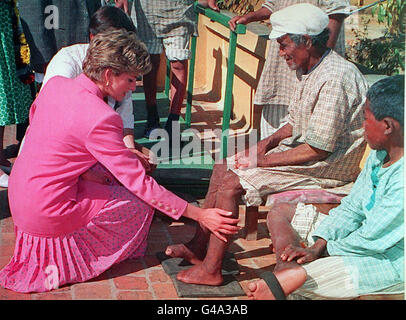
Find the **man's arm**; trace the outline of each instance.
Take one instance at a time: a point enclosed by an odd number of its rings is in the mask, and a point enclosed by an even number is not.
[[[299,165],[307,162],[314,161],[319,161],[323,160],[327,158],[329,154],[328,152],[317,148],[315,148],[306,143],[304,143],[292,149],[285,151],[272,153],[262,158],[258,158],[258,163],[256,164],[260,167],[273,167],[278,166]]]
[[[260,156],[265,156],[266,153],[270,150],[274,148],[279,145],[280,142],[286,138],[291,137],[293,128],[291,124],[287,123],[287,124],[280,128],[270,136],[258,142],[257,147],[259,157]]]
[[[330,33],[329,38],[327,43],[327,47],[334,49],[341,29],[344,20],[346,16],[347,15],[341,14],[332,14],[330,15],[329,16],[329,22],[328,27],[330,31]]]
[[[261,7],[259,10],[252,12],[246,14],[242,16],[236,16],[229,20],[230,29],[235,30],[237,24],[243,24],[245,25],[252,22],[258,21],[262,21],[268,19],[272,13],[269,9],[265,7]]]
[[[239,169],[250,168],[258,165],[259,159],[263,159],[268,151],[278,146],[281,141],[286,138],[292,136],[292,130],[293,128],[291,124],[288,123],[285,125],[270,136],[258,142],[256,145],[237,154],[235,158],[234,168]],[[251,158],[255,156],[255,159]]]

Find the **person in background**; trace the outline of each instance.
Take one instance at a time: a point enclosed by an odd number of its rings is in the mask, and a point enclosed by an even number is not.
[[[33,74],[29,72],[30,56],[30,51],[21,28],[16,0],[0,1],[0,105],[0,187],[8,188],[8,175],[11,169],[11,163],[5,156],[3,148],[5,126],[15,124],[17,124],[17,133],[20,133],[20,126],[24,127],[28,120],[29,110],[32,100],[30,85],[33,81]],[[17,135],[17,140],[21,142],[22,138]]]
[[[178,124],[181,109],[186,91],[188,68],[188,60],[192,57],[189,48],[190,37],[197,34],[196,15],[193,8],[194,0],[171,1],[165,0],[145,0],[135,1],[130,9],[128,0],[117,0],[115,5],[129,11],[131,16],[136,23],[137,33],[140,38],[146,45],[151,56],[152,70],[143,77],[143,81],[147,112],[147,125],[144,134],[148,138],[153,130],[160,127],[160,120],[157,107],[157,79],[160,62],[160,56],[164,48],[166,57],[170,61],[171,71],[170,96],[170,109],[167,121],[164,127],[168,134],[171,142],[172,136],[172,124]],[[216,10],[218,10],[215,0],[207,0],[204,4]]]
[[[83,73],[74,79],[58,76],[51,78],[32,104],[30,112],[30,126],[27,131],[24,146],[16,160],[10,178],[8,197],[16,235],[15,251],[10,261],[0,272],[0,286],[19,292],[45,292],[66,284],[83,282],[98,276],[115,264],[129,258],[143,257],[147,247],[147,237],[155,209],[176,220],[182,216],[193,219],[224,241],[226,235],[238,233],[238,219],[229,218],[230,213],[220,209],[201,209],[180,198],[160,185],[148,175],[138,157],[125,146],[122,138],[123,126],[121,118],[104,100],[108,95],[121,102],[129,90],[135,90],[137,77],[150,71],[150,59],[145,45],[138,40],[136,34],[122,29],[110,29],[94,36],[90,43],[83,65]],[[109,177],[108,181],[98,182],[87,179],[81,175],[95,165]]]
[[[46,67],[53,56],[63,47],[78,43],[86,43],[88,40],[88,27],[91,16],[101,7],[101,0],[55,0],[51,1],[45,0],[19,0],[19,8],[21,16],[22,27],[30,47],[32,56],[31,63],[39,87],[42,82]]]

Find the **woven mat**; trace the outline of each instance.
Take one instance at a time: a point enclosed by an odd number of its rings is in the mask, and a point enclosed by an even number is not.
[[[224,281],[222,285],[218,286],[214,286],[190,284],[182,282],[176,279],[176,276],[179,271],[190,268],[191,264],[181,258],[174,258],[168,257],[164,252],[160,252],[155,255],[161,262],[161,264],[165,272],[169,275],[172,280],[179,297],[191,298],[202,297],[226,297],[245,296],[245,293],[234,276],[235,275],[239,274],[238,264],[232,253],[226,253],[223,264],[222,272]]]

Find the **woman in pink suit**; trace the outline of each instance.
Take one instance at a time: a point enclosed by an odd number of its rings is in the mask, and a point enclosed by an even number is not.
[[[55,76],[44,87],[32,106],[30,113],[30,126],[27,132],[24,146],[13,167],[9,182],[9,201],[16,234],[16,244],[13,257],[0,273],[0,286],[19,292],[44,292],[68,283],[82,282],[97,276],[115,264],[127,259],[143,256],[147,245],[146,241],[155,208],[176,220],[184,216],[196,220],[226,242],[224,235],[237,233],[237,220],[228,217],[229,213],[219,209],[201,209],[188,203],[167,190],[146,174],[143,164],[136,155],[127,149],[122,139],[123,125],[120,116],[103,101],[108,95],[121,102],[128,90],[135,90],[136,77],[151,70],[149,56],[144,45],[136,39],[135,33],[120,29],[100,33],[91,41],[83,66],[83,74],[74,79]]]

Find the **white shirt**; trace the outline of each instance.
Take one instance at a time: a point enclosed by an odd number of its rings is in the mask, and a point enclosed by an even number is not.
[[[82,73],[82,66],[89,44],[75,44],[61,49],[58,51],[48,64],[44,78],[42,88],[49,79],[55,76],[62,76],[70,78],[74,78],[78,76]],[[119,106],[116,110],[120,115],[123,121],[123,127],[133,129],[134,125],[134,119],[132,99],[132,93],[130,90],[119,104]],[[108,103],[113,109],[117,101],[108,96]]]

